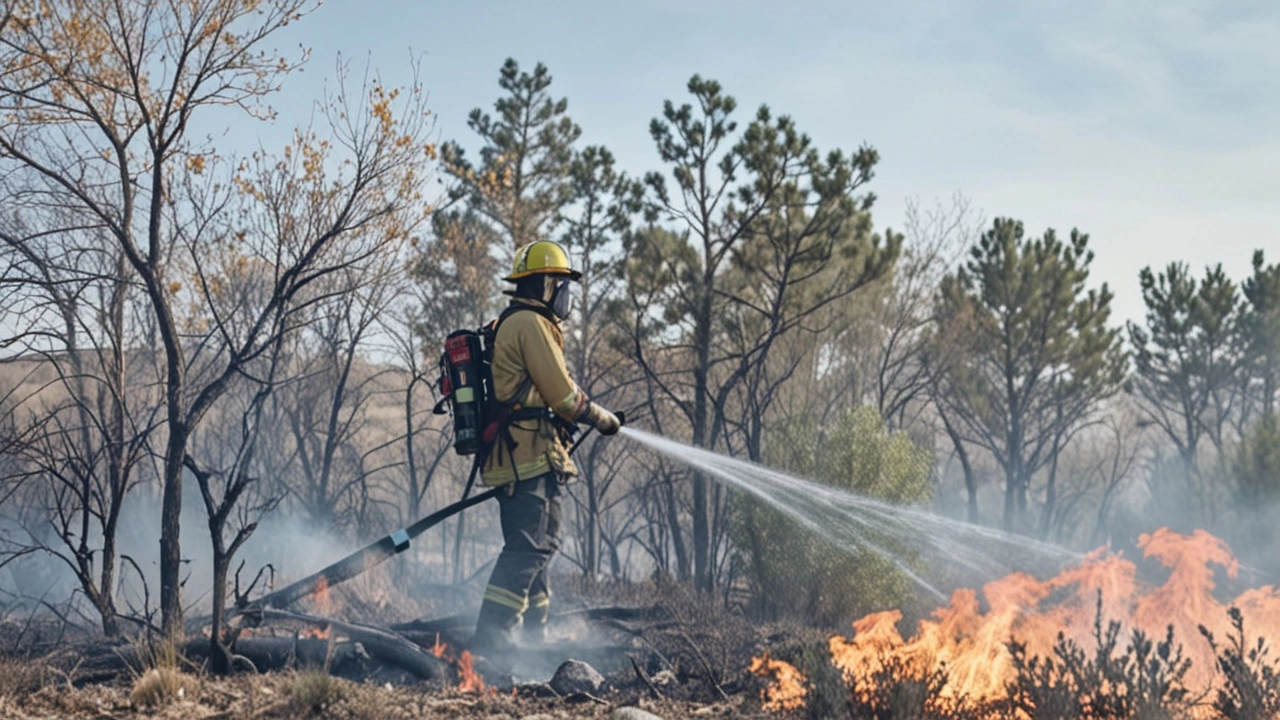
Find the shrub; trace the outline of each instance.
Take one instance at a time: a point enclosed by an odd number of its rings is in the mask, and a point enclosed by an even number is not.
[[[755,618],[794,619],[829,627],[841,626],[848,618],[909,603],[914,595],[912,582],[888,559],[868,547],[855,554],[799,527],[796,522],[759,500],[743,496],[730,526],[736,548],[735,569],[742,572],[751,590],[749,608]],[[890,431],[874,408],[862,407],[840,415],[824,428],[805,418],[782,421],[771,428],[765,455],[766,464],[836,487],[891,502],[908,503],[928,499],[932,492],[931,471],[933,464],[932,452],[916,445],[904,432]],[[910,559],[910,553],[889,538],[874,538],[881,545]]]
[[[198,688],[196,680],[192,677],[172,668],[151,668],[135,679],[130,694],[130,702],[137,707],[153,707],[165,705],[175,700],[193,698]]]
[[[1193,702],[1183,679],[1192,663],[1182,655],[1182,645],[1175,644],[1172,624],[1168,627],[1163,641],[1154,642],[1140,630],[1133,630],[1129,645],[1120,653],[1116,652],[1121,630],[1121,624],[1112,620],[1103,630],[1101,594],[1099,594],[1093,633],[1096,647],[1092,657],[1074,641],[1059,633],[1051,657],[1028,657],[1024,643],[1008,643],[1017,677],[1008,689],[1010,708],[1040,720],[1085,718],[1091,720],[1163,720],[1188,716]]]
[[[866,676],[853,678],[849,690],[849,717],[858,720],[975,720],[989,716],[965,699],[942,696],[942,691],[949,679],[945,664],[938,664],[931,668],[893,656],[886,655],[880,658],[878,670]]]
[[[1198,627],[1215,652],[1217,668],[1224,676],[1225,684],[1218,690],[1212,707],[1228,720],[1269,720],[1280,716],[1280,670],[1274,662],[1268,660],[1269,648],[1261,636],[1251,648],[1246,642],[1243,625],[1243,615],[1237,607],[1231,607],[1228,612],[1233,630],[1220,649],[1213,635],[1203,626]]]
[[[293,709],[300,714],[306,714],[320,712],[345,696],[346,688],[341,680],[334,678],[324,669],[312,669],[298,672],[289,684],[290,703]]]

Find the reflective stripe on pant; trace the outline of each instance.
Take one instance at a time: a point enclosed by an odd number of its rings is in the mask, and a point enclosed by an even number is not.
[[[479,615],[474,645],[489,649],[507,647],[511,642],[509,631],[524,618],[529,630],[536,636],[545,622],[549,609],[549,591],[546,575],[546,567],[559,546],[558,538],[560,521],[559,484],[555,475],[550,473],[516,483],[510,492],[499,495],[500,517],[505,543],[491,574]]]

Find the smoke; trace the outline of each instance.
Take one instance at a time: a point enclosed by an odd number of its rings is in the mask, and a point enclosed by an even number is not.
[[[244,561],[243,584],[247,585],[261,567],[273,566],[277,583],[301,577],[352,550],[353,543],[310,523],[299,514],[289,514],[278,508],[260,519],[257,529],[234,558],[228,582],[232,584],[236,567]],[[120,613],[156,611],[158,606],[161,499],[157,489],[147,486],[132,492],[123,503],[117,534],[116,588]],[[188,614],[207,615],[212,609],[212,549],[203,502],[193,481],[184,483],[181,531],[183,598]],[[18,606],[42,599],[59,603],[75,596],[83,603],[78,582],[66,559],[44,550],[19,557],[0,569],[0,590]],[[8,537],[10,546],[40,544],[68,558],[71,554],[47,520],[24,527],[10,519],[0,520],[0,536]],[[101,548],[101,533],[97,529],[87,545]],[[97,620],[89,608],[80,608],[89,619]],[[235,527],[228,527],[228,537]]]

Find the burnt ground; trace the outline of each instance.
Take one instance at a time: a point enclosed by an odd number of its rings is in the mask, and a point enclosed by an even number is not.
[[[663,718],[770,717],[760,706],[764,681],[746,671],[753,655],[821,641],[822,634],[801,629],[760,626],[714,602],[674,585],[573,589],[574,602],[552,618],[550,649],[524,653],[511,682],[491,675],[484,691],[464,691],[458,686],[466,680],[456,653],[472,630],[468,613],[397,622],[351,605],[331,617],[361,616],[329,628],[328,638],[307,638],[317,630],[312,623],[275,620],[247,632],[236,649],[254,664],[227,678],[207,672],[207,639],[195,635],[167,662],[142,639],[110,642],[51,618],[0,621],[0,718],[446,718],[610,718],[617,707],[640,707]],[[567,658],[588,662],[604,676],[604,683],[590,692],[558,691],[548,683],[557,666]],[[417,655],[406,660],[403,648],[387,651],[378,635],[361,635],[363,627],[408,639]]]
[[[205,718],[287,718],[304,717],[361,720],[405,718],[474,718],[497,719],[607,718],[619,707],[639,707],[665,718],[761,717],[758,704],[743,696],[715,704],[640,697],[628,692],[606,692],[597,697],[544,698],[527,692],[505,693],[490,691],[478,694],[460,692],[455,689],[434,690],[426,687],[379,685],[332,679],[322,701],[314,704],[300,687],[308,687],[309,675],[296,672],[273,672],[260,675],[240,675],[228,678],[196,677],[193,690],[158,706],[144,706],[130,700],[132,682],[125,679],[69,689],[60,678],[45,687],[25,693],[0,696],[0,717],[21,720],[29,718]]]

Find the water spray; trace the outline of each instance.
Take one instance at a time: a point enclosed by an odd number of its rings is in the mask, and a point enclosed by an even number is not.
[[[948,565],[959,565],[988,577],[1006,575],[1010,569],[1043,561],[1057,566],[1084,558],[1081,554],[1038,540],[941,516],[921,509],[901,506],[790,475],[758,464],[709,451],[625,426],[621,432],[628,438],[754,496],[850,554],[872,551],[891,562],[916,584],[943,602],[947,596],[918,572],[904,555],[943,561]]]

